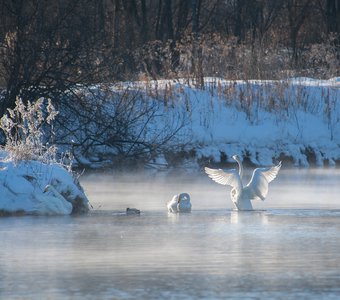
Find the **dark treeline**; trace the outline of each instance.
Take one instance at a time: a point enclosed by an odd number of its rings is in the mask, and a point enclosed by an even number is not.
[[[200,85],[203,76],[216,76],[233,79],[266,78],[278,78],[301,75],[324,78],[339,75],[340,13],[340,0],[153,0],[59,0],[55,1],[41,0],[0,0],[0,84],[5,90],[1,103],[0,114],[14,104],[17,95],[30,100],[44,95],[58,100],[61,94],[78,83],[87,84],[141,79],[176,78],[181,77],[197,79]]]

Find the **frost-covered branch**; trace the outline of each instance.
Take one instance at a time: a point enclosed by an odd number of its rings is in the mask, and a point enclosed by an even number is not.
[[[56,149],[55,145],[49,145],[45,143],[44,127],[49,125],[52,130],[52,122],[58,114],[51,101],[43,98],[38,99],[36,102],[32,103],[28,101],[26,106],[21,98],[17,97],[16,101],[16,105],[14,109],[8,109],[6,114],[1,119],[1,128],[5,135],[6,141],[4,148],[9,154],[11,159],[15,161],[28,160],[37,160],[47,162],[56,161]]]

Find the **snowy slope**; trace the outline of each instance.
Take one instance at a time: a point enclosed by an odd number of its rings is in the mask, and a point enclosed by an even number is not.
[[[44,215],[58,215],[69,214],[76,212],[84,212],[88,211],[88,200],[80,186],[74,182],[73,178],[66,169],[57,164],[47,164],[37,161],[22,161],[15,163],[10,160],[6,160],[6,154],[3,150],[0,154],[0,213],[14,213]],[[44,193],[44,190],[47,185],[52,185],[62,196],[61,198],[51,193]]]
[[[217,78],[205,78],[204,88],[196,88],[193,80],[163,80],[143,82],[126,82],[103,86],[97,85],[90,88],[90,92],[84,92],[80,86],[78,90],[86,96],[88,107],[94,108],[83,112],[84,118],[76,111],[81,111],[81,106],[75,110],[66,108],[60,113],[70,133],[66,135],[62,127],[55,130],[59,136],[59,149],[65,151],[72,147],[78,164],[86,168],[115,167],[115,162],[120,162],[126,153],[133,153],[132,148],[141,153],[145,150],[136,148],[144,143],[154,145],[163,137],[165,141],[183,120],[186,125],[157,150],[158,157],[148,157],[150,164],[160,161],[162,166],[172,163],[177,160],[179,166],[181,157],[190,157],[190,164],[195,167],[205,161],[218,162],[229,160],[234,153],[247,158],[256,165],[269,165],[286,158],[296,166],[325,165],[334,166],[340,159],[340,77],[327,80],[317,80],[309,78],[294,78],[283,80],[264,80],[230,81]],[[121,120],[126,124],[133,124],[128,128],[129,136],[118,136],[118,141],[141,139],[135,143],[115,143]],[[129,99],[137,99],[126,107],[119,97],[120,93],[133,95]],[[97,127],[96,119],[102,120],[101,127]]]
[[[311,156],[318,166],[325,164],[334,165],[336,160],[340,160],[340,79],[336,78],[329,80],[315,80],[307,78],[299,78],[282,81],[225,81],[207,77],[205,90],[191,88],[187,86],[183,95],[191,109],[189,114],[190,122],[191,142],[186,146],[187,150],[194,149],[197,155],[196,159],[209,158],[216,162],[220,161],[225,154],[229,159],[233,154],[248,156],[255,165],[270,165],[280,157],[291,157],[296,166],[309,166]]]

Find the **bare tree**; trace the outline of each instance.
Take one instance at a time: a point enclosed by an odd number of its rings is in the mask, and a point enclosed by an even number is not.
[[[179,132],[186,124],[186,120],[180,112],[166,109],[165,103],[152,99],[138,89],[114,90],[112,86],[106,85],[97,86],[90,88],[81,88],[69,95],[67,99],[74,99],[74,101],[65,101],[59,107],[60,113],[56,119],[57,124],[54,128],[55,143],[66,149],[71,148],[79,167],[98,167],[116,166],[140,163],[141,164],[147,163],[160,153],[163,153],[171,149],[171,145],[176,145],[176,137]]]
[[[289,34],[292,53],[292,61],[296,64],[298,60],[298,35],[301,28],[303,24],[307,18],[310,12],[311,2],[310,0],[301,1],[299,0],[289,0],[286,4],[288,18],[289,24],[288,22],[290,35]]]
[[[339,43],[339,0],[290,0],[286,1],[256,0],[155,0],[81,0],[52,2],[45,0],[0,0],[0,84],[6,88],[6,95],[0,106],[0,113],[13,105],[16,96],[20,95],[31,99],[46,95],[58,101],[60,95],[78,83],[87,84],[120,80],[133,80],[146,76],[154,79],[179,76],[185,72],[190,76],[195,77],[201,87],[205,69],[201,63],[202,59],[207,60],[200,52],[202,42],[209,44],[205,39],[218,35],[223,40],[231,40],[236,36],[238,43],[233,51],[240,54],[247,49],[251,49],[254,61],[260,66],[264,58],[264,49],[276,48],[276,55],[285,48],[291,49],[291,69],[304,62],[298,55],[303,46],[306,50],[312,43],[328,43],[330,35],[337,36],[333,43]],[[183,59],[188,50],[181,52],[185,47],[191,51],[191,59]],[[247,74],[246,70],[240,70],[239,74]],[[226,66],[236,63],[227,61]],[[261,72],[256,72],[257,76],[261,76]]]
[[[93,82],[98,80],[103,69],[103,54],[106,46],[103,42],[103,35],[99,28],[103,25],[98,18],[98,5],[87,5],[86,9],[90,9],[91,15],[88,10],[85,12],[83,5],[88,4],[90,0],[81,0],[69,2],[58,2],[52,5],[46,1],[33,0],[25,1],[21,0],[17,1],[6,1],[2,11],[8,18],[1,21],[6,33],[1,45],[0,70],[5,83],[6,91],[5,100],[1,103],[0,114],[4,112],[7,107],[13,107],[16,97],[20,96],[24,99],[36,99],[42,96],[48,96],[57,101],[64,91],[79,83]]]

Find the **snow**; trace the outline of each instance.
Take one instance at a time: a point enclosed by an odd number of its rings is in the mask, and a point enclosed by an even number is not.
[[[161,161],[160,166],[172,167],[166,160],[169,153],[196,153],[192,159],[193,165],[199,166],[202,161],[220,162],[229,161],[232,155],[237,154],[241,157],[247,157],[253,164],[269,166],[284,158],[289,158],[295,166],[309,167],[312,163],[320,166],[327,165],[334,166],[340,159],[340,103],[340,77],[332,78],[328,80],[320,80],[306,77],[290,78],[283,80],[225,80],[213,77],[206,77],[203,89],[195,87],[194,81],[186,79],[130,82],[125,82],[110,86],[112,91],[133,91],[144,92],[157,103],[157,116],[163,116],[154,119],[145,126],[146,138],[151,140],[171,124],[184,116],[186,125],[168,143],[163,153],[159,153],[159,158],[152,157],[149,163],[155,166]],[[111,161],[110,157],[114,157],[116,148],[96,147],[85,157],[85,151],[79,150],[78,161],[91,168],[103,167]],[[75,131],[77,137],[85,133]],[[141,129],[136,125],[135,129],[137,133]],[[144,122],[140,120],[140,126],[144,126]],[[94,86],[93,91],[101,87]]]
[[[187,145],[187,149],[196,149],[197,159],[208,158],[221,163],[223,154],[229,159],[234,154],[247,157],[256,165],[271,165],[282,156],[291,157],[295,166],[310,166],[309,155],[315,156],[315,163],[321,167],[327,161],[329,165],[334,165],[336,160],[340,160],[340,127],[339,123],[340,111],[339,101],[340,97],[340,81],[337,77],[329,80],[318,80],[307,78],[296,78],[283,81],[236,81],[230,82],[211,78],[205,80],[206,86],[205,90],[198,90],[191,87],[185,87],[186,93],[190,95],[190,104],[192,111],[190,118],[191,143]],[[218,86],[225,91],[233,90],[226,96],[222,96],[217,92]],[[213,87],[209,90],[209,81]]]
[[[81,187],[76,183],[74,178],[65,168],[58,164],[47,164],[37,161],[20,161],[15,163],[11,160],[6,159],[7,155],[4,151],[1,151],[0,158],[0,212],[3,214],[18,214],[51,215],[66,215],[75,212],[84,212],[88,211],[88,200]],[[54,195],[52,192],[44,193],[45,187],[50,184],[60,195]]]
[[[171,89],[173,93],[171,103],[161,105],[159,99],[157,108],[161,117],[147,124],[147,135],[157,134],[174,119],[167,120],[165,116],[185,116],[185,126],[167,145],[167,149],[179,153],[194,153],[193,157],[183,157],[182,166],[198,167],[201,161],[221,163],[231,160],[232,155],[236,154],[243,158],[247,157],[254,165],[271,166],[283,157],[291,158],[295,166],[310,167],[312,157],[316,165],[321,166],[325,165],[334,166],[340,159],[340,78],[332,78],[328,80],[319,80],[308,78],[294,78],[278,81],[271,80],[229,81],[218,78],[205,78],[205,89],[199,89],[186,80],[168,81],[170,80],[130,83],[123,83],[112,87],[112,89],[121,89],[128,85],[130,89],[144,89],[148,93],[148,89],[157,87],[160,98],[162,89]],[[67,170],[58,164],[46,164],[36,161],[23,161],[15,163],[7,159],[7,153],[0,151],[0,213],[50,214],[66,214],[89,211],[88,200],[81,187]],[[89,155],[85,157],[80,148],[77,159],[85,165],[105,167],[116,153],[116,149],[105,146],[90,148]],[[150,159],[149,167],[162,170],[171,167],[167,160],[168,150]],[[46,185],[52,185],[64,199],[52,194],[43,193]],[[114,103],[108,106],[108,120],[110,117],[110,110],[114,110]],[[74,115],[70,120],[76,125],[80,120]],[[80,133],[75,130],[75,138],[80,135],[86,135],[86,131]],[[62,203],[65,199],[72,204],[72,211],[68,203]],[[140,121],[141,127],[146,124]],[[106,156],[107,160],[99,159]]]
[[[221,162],[225,160],[230,161],[230,157],[235,154],[248,159],[254,164],[269,166],[287,157],[296,166],[308,167],[312,164],[319,166],[329,165],[334,166],[340,159],[340,103],[340,77],[332,78],[328,80],[320,80],[306,77],[290,78],[283,80],[226,80],[207,76],[204,80],[204,88],[196,88],[194,80],[187,79],[128,82],[124,82],[110,85],[110,90],[114,93],[136,92],[135,97],[139,99],[134,107],[153,106],[157,109],[151,118],[149,114],[145,114],[145,120],[137,118],[138,123],[134,124],[131,134],[138,137],[143,132],[143,138],[151,143],[159,137],[168,133],[184,119],[185,125],[166,145],[157,157],[150,157],[149,165],[162,168],[171,168],[169,153],[177,154],[186,153],[195,154],[188,163],[200,167],[203,161]],[[114,157],[119,155],[119,151],[126,151],[123,144],[120,150],[113,145],[105,145],[105,139],[110,140],[109,132],[101,135],[104,143],[85,144],[84,148],[76,148],[75,157],[80,165],[95,169],[111,166]],[[86,125],[77,115],[67,116],[73,112],[67,112],[64,119],[73,120],[67,125],[74,136],[69,137],[80,144],[95,132],[102,132],[95,128],[95,122]],[[94,85],[88,94],[90,106],[99,103],[102,92],[100,85]],[[109,121],[115,118],[116,100],[105,101],[106,112],[105,117]],[[143,95],[140,100],[137,95]],[[57,145],[63,150],[61,145]]]

